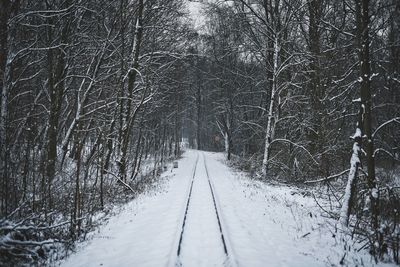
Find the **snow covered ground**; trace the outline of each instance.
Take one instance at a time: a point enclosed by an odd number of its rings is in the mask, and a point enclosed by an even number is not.
[[[92,236],[90,240],[80,245],[77,252],[62,262],[61,266],[210,266],[340,266],[340,262],[345,266],[375,266],[370,256],[365,252],[356,253],[353,249],[345,251],[343,243],[337,241],[336,233],[332,232],[334,221],[323,216],[313,198],[299,193],[296,189],[283,186],[275,186],[252,180],[243,174],[232,170],[224,163],[223,154],[188,150],[180,161],[177,169],[171,169],[161,175],[160,188],[144,194],[127,204],[119,215],[113,217]],[[227,251],[225,254],[220,228],[224,237]],[[215,206],[219,213],[221,227],[219,227]],[[215,205],[211,194],[210,186],[214,189]],[[185,225],[182,232],[182,225],[187,207]],[[181,252],[177,252],[181,240]]]

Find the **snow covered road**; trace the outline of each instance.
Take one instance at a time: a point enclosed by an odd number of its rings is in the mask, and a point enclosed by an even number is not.
[[[99,229],[88,242],[81,245],[77,252],[62,262],[62,266],[212,266],[244,266],[248,267],[281,266],[338,266],[343,256],[343,247],[339,245],[327,226],[326,218],[322,217],[312,197],[306,197],[287,187],[277,187],[251,180],[239,173],[235,173],[223,163],[223,154],[188,150],[179,162],[179,168],[168,171],[161,176],[161,188],[144,194],[127,204],[119,215],[112,217],[108,223]],[[358,255],[347,251],[343,264],[351,266],[353,262],[360,262]],[[361,255],[364,266],[374,266],[364,263],[369,262],[367,255]]]

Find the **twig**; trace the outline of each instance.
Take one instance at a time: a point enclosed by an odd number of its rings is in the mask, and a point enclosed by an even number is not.
[[[337,174],[327,177],[315,180],[309,181],[305,181],[304,184],[308,184],[321,182],[328,181],[332,179],[336,178],[344,174],[345,174],[351,170],[349,169],[342,171],[341,173]]]
[[[118,177],[118,176],[111,172],[107,170],[103,170],[108,174],[110,174],[114,177],[120,182],[127,188],[134,193],[136,193],[132,188],[131,186],[130,186]]]

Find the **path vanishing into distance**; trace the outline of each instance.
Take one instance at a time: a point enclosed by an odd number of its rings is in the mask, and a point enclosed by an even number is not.
[[[179,168],[171,169],[161,175],[160,186],[151,192],[147,192],[124,206],[123,210],[118,215],[114,216],[85,242],[79,245],[77,251],[60,264],[64,266],[220,266],[327,266],[333,262],[337,264],[342,256],[341,249],[335,247],[335,241],[328,229],[323,227],[325,218],[319,215],[313,199],[302,195],[288,187],[267,185],[247,178],[242,174],[233,171],[224,163],[223,154],[192,150],[188,150],[179,161]]]

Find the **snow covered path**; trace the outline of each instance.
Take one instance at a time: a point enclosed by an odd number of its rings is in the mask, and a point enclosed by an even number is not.
[[[244,266],[248,267],[281,266],[340,266],[340,260],[346,266],[354,266],[354,261],[365,266],[374,266],[368,255],[349,251],[344,252],[343,247],[335,238],[335,233],[330,232],[329,219],[323,217],[313,198],[302,195],[298,190],[283,186],[274,186],[251,180],[240,173],[234,172],[224,164],[223,154],[188,150],[179,162],[179,168],[168,171],[161,176],[161,188],[144,194],[127,204],[120,214],[111,218],[91,239],[80,247],[77,252],[62,262],[62,266],[186,266]]]

